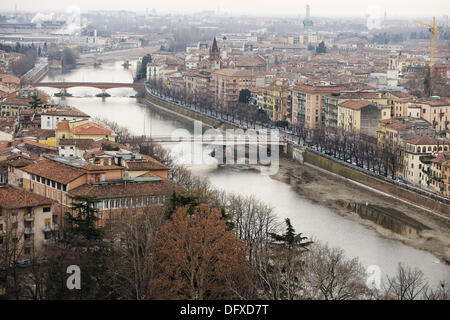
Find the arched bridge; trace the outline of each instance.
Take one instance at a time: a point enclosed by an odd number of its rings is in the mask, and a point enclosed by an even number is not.
[[[48,87],[62,89],[66,89],[76,87],[91,87],[106,90],[104,89],[120,88],[124,88],[143,89],[145,84],[139,83],[126,83],[104,82],[40,82],[38,83],[33,83],[32,86],[37,87]]]

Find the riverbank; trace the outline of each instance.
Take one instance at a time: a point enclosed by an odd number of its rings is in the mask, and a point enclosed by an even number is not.
[[[326,206],[336,213],[344,217],[374,230],[383,237],[399,241],[409,246],[430,252],[446,263],[450,265],[450,223],[446,220],[429,214],[424,210],[381,194],[358,185],[349,180],[308,164],[302,164],[296,161],[282,157],[280,161],[280,168],[277,174],[270,177],[274,179],[289,184],[296,193],[314,203]],[[371,221],[360,218],[358,214],[346,208],[343,204],[356,202],[391,208],[400,211],[413,220],[418,222],[430,229],[421,230],[419,238],[412,239],[389,230]]]
[[[295,192],[311,202],[328,207],[334,212],[347,219],[351,220],[375,231],[383,237],[399,241],[409,246],[432,253],[444,262],[450,265],[450,221],[431,214],[423,209],[395,198],[387,196],[363,186],[358,183],[307,163],[304,164],[281,156],[279,172],[270,178],[290,185]],[[396,233],[373,222],[359,217],[357,213],[353,212],[344,206],[347,203],[367,203],[371,205],[391,208],[404,214],[414,222],[420,223],[428,228],[420,231],[418,238],[412,238]],[[146,102],[146,104],[172,114],[184,120],[191,119],[202,120],[187,114],[186,110],[168,103],[158,101],[154,98]],[[158,106],[161,102],[165,106]]]

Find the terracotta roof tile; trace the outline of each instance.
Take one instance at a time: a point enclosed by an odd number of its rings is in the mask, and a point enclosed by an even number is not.
[[[370,103],[366,101],[354,100],[350,100],[342,103],[340,103],[340,106],[351,109],[355,110],[359,110],[366,106],[370,105]]]
[[[159,181],[139,182],[133,182],[127,181],[125,184],[124,181],[117,183],[95,184],[86,184],[69,191],[69,195],[74,196],[85,195],[89,195],[94,198],[99,199],[121,198],[154,195],[170,195],[176,187],[174,184],[166,180],[157,180]]]
[[[107,129],[102,126],[92,122],[89,122],[78,126],[74,128],[72,128],[72,133],[78,135],[111,135],[111,130]]]
[[[23,171],[43,177],[61,183],[66,184],[79,177],[85,174],[81,170],[58,162],[45,159],[36,163],[22,168]]]
[[[15,209],[28,207],[32,207],[46,205],[50,205],[54,202],[52,200],[40,195],[24,190],[24,189],[11,186],[4,186],[0,188],[0,207],[8,209]]]

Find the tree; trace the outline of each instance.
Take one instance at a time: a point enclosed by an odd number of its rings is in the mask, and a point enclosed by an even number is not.
[[[291,224],[290,219],[285,219],[286,229],[285,234],[269,233],[272,239],[264,247],[265,249],[260,251],[258,257],[258,263],[254,267],[260,283],[264,298],[271,299],[285,299],[289,300],[296,299],[302,299],[303,293],[303,276],[304,259],[303,254],[312,242],[307,240],[307,237],[302,237],[301,234],[296,234],[294,229]]]
[[[416,268],[414,269],[408,266],[405,266],[401,263],[399,263],[396,275],[391,277],[387,277],[386,285],[384,294],[386,299],[406,300],[410,300],[421,299],[427,293],[428,289],[428,284],[425,279],[423,272]]]
[[[248,104],[250,100],[251,96],[251,92],[247,89],[244,89],[239,92],[239,103],[241,103]]]
[[[67,220],[69,227],[65,235],[67,241],[82,237],[83,240],[89,241],[94,240],[94,241],[103,239],[103,232],[96,227],[98,209],[93,206],[97,201],[88,196],[82,196],[76,196],[72,205],[71,212],[66,212]]]
[[[330,248],[326,245],[315,244],[307,253],[304,273],[305,289],[305,298],[314,299],[337,300],[349,300],[366,298],[369,294],[369,290],[365,283],[365,271],[361,264],[357,258],[349,260],[345,258],[343,251],[337,248]]]
[[[281,235],[274,233],[270,233],[270,235],[274,241],[281,243],[280,242],[286,247],[291,250],[294,246],[297,246],[302,248],[306,248],[311,244],[314,242],[310,241],[304,241],[308,239],[307,237],[302,237],[302,233],[296,234],[294,229],[291,223],[289,218],[285,218],[286,227],[286,231],[285,233]]]
[[[30,108],[31,108],[36,111],[37,108],[41,108],[43,104],[43,101],[39,98],[37,94],[32,96],[32,100],[29,103]]]
[[[326,53],[327,52],[326,47],[324,41],[322,41],[322,43],[321,41],[316,49],[316,53],[318,54],[322,53]]]
[[[166,218],[162,211],[149,207],[144,209],[143,215],[137,217],[128,214],[112,222],[111,237],[116,237],[115,231],[120,231],[121,237],[120,244],[114,248],[114,255],[108,257],[107,269],[106,274],[110,280],[113,298],[115,296],[121,299],[132,299],[141,300],[155,298],[151,296],[151,288],[155,277],[156,267],[154,259],[155,239],[156,233],[162,225],[166,222]]]
[[[138,80],[142,79],[146,79],[147,75],[147,64],[152,62],[152,58],[150,54],[146,54],[142,59],[139,70],[136,76],[137,81]]]
[[[153,283],[152,290],[153,296],[162,299],[193,299],[197,300],[216,299],[240,299],[247,298],[253,291],[251,271],[246,260],[246,248],[245,243],[239,240],[232,231],[227,230],[226,222],[222,219],[219,211],[201,204],[192,215],[188,214],[188,208],[178,208],[174,214],[172,220],[168,221],[157,233],[155,247],[155,261],[158,268],[158,275]]]
[[[314,50],[314,46],[310,43],[309,42],[307,49],[307,50],[311,51]]]
[[[199,201],[197,197],[191,195],[179,193],[178,194],[175,190],[170,197],[169,199],[168,216],[170,219],[172,215],[179,207],[183,207],[187,208],[187,213],[191,215],[194,213],[194,209],[199,205]]]
[[[70,69],[75,67],[76,66],[76,62],[77,56],[74,50],[73,50],[69,48],[64,48],[64,49],[62,53],[62,64],[63,68]]]

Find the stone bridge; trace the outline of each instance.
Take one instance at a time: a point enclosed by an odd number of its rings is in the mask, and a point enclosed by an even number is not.
[[[76,87],[91,87],[101,89],[103,90],[115,88],[123,88],[144,89],[144,83],[127,83],[105,82],[40,82],[31,84],[32,86],[37,87],[46,87],[62,89],[66,89]]]

